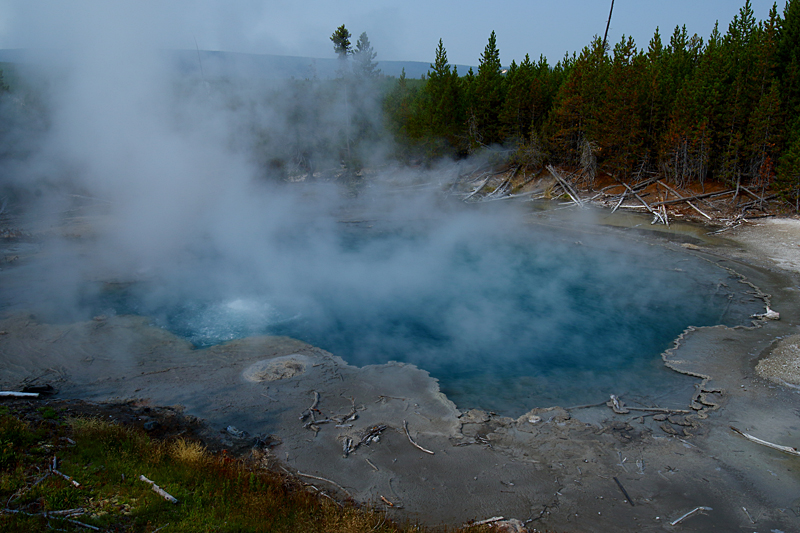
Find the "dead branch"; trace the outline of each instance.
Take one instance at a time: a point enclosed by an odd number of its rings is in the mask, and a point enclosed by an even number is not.
[[[395,507],[395,504],[390,501],[383,496],[381,494],[380,498],[382,502],[390,507]]]
[[[650,204],[655,207],[662,205],[667,205],[685,202],[693,200],[711,198],[732,194],[736,192],[735,190],[727,190],[729,191],[716,192],[712,192],[696,195],[689,197],[685,197],[673,200],[667,200]]]
[[[314,417],[313,413],[320,400],[320,396],[318,392],[314,390],[314,400],[311,406],[307,409],[301,413],[299,419],[302,421],[310,416],[314,422]]]
[[[568,182],[561,177],[558,172],[552,165],[548,165],[547,169],[550,173],[557,181],[562,187],[568,196],[572,199],[574,203],[581,207],[584,206],[577,193],[571,186]]]
[[[69,522],[85,528],[100,531],[100,528],[62,516],[58,516],[61,511],[44,512],[40,513],[31,513],[19,510],[5,508],[0,510],[0,512],[15,514],[21,514],[27,516],[42,516],[46,518],[52,518]],[[69,511],[75,511],[74,509]]]
[[[606,405],[606,402],[598,402],[600,403],[592,404],[586,404],[573,406],[563,409],[567,411],[573,410],[589,408],[598,407],[605,405]]]
[[[625,406],[626,409],[640,411],[659,413],[672,413],[689,414],[694,411],[681,409],[663,408],[653,408],[635,407]]]
[[[343,487],[337,483],[333,481],[326,478],[321,477],[303,473],[298,470],[295,474],[299,476],[326,482],[336,487],[342,491],[349,496],[352,497],[352,495]]]
[[[645,208],[663,223],[666,224],[666,221],[662,218],[661,214],[656,211],[636,192],[628,185],[623,182],[622,183],[631,194],[635,197],[643,204]],[[651,204],[655,206],[659,204]]]
[[[613,479],[631,506],[635,506],[634,502],[633,501],[629,495],[624,487],[618,479],[617,477],[613,477]]]
[[[710,507],[703,506],[699,506],[683,515],[677,519],[671,522],[670,521],[670,525],[674,526],[699,511],[710,511],[714,510]]]
[[[380,434],[388,427],[382,424],[380,425],[373,426],[367,430],[367,431],[361,439],[358,445],[368,445],[374,442],[378,442]]]
[[[619,208],[624,201],[627,196],[627,192],[621,195],[619,201],[612,210],[612,214]]]
[[[628,414],[630,411],[620,399],[616,395],[610,395],[610,399],[606,404],[617,414]]]
[[[60,510],[54,511],[50,511],[46,512],[46,515],[51,516],[64,516],[62,517],[77,516],[85,513],[85,508],[74,508],[72,509]]]
[[[667,184],[660,180],[656,182],[663,186],[674,194],[680,199],[684,200],[685,198],[674,189],[668,186]],[[712,218],[698,208],[687,199],[686,198],[686,203],[692,208],[703,216],[707,219],[712,221]]]
[[[140,475],[140,480],[150,484],[153,491],[172,503],[175,504],[179,503],[177,498],[174,497],[165,491],[151,480],[144,476],[145,475]]]
[[[748,440],[766,447],[780,451],[795,456],[800,456],[800,452],[794,447],[780,445],[769,442],[758,438],[743,432],[735,427],[730,426],[731,430]]]
[[[470,199],[470,198],[478,193],[486,186],[493,176],[489,175],[478,188],[477,188],[471,193],[462,200],[466,201]]]
[[[60,476],[71,483],[72,484],[77,488],[79,488],[80,484],[71,477],[55,469],[50,470],[55,474]]]
[[[406,420],[403,420],[404,428],[406,434],[411,444],[422,451],[429,454],[434,455],[435,453],[422,447],[413,440],[409,432],[408,425]]]
[[[496,516],[490,518],[469,524],[466,524],[465,527],[474,526],[478,526],[490,524],[500,521],[505,520],[505,517],[501,516]]]

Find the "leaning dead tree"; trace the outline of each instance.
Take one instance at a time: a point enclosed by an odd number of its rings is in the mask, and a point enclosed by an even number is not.
[[[612,0],[609,14],[603,40],[603,50],[605,50],[607,45],[607,37],[614,6],[614,0]]]

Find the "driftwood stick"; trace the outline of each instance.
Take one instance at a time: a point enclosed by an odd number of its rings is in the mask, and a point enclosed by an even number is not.
[[[311,406],[307,409],[301,413],[299,418],[301,421],[304,420],[310,416],[314,422],[315,418],[313,412],[316,408],[319,402],[320,396],[318,392],[314,390],[314,400]]]
[[[19,510],[5,508],[0,510],[0,512],[15,514],[21,514],[27,516],[42,516],[46,518],[52,518],[66,521],[80,526],[86,528],[98,531],[100,531],[100,528],[61,516],[58,515],[59,511],[36,513],[31,513]]]
[[[174,504],[178,504],[178,499],[174,497],[165,491],[157,485],[151,480],[147,478],[143,475],[140,475],[140,480],[150,484],[152,488],[152,490],[167,500]]]
[[[630,186],[623,182],[623,184],[629,192],[643,204],[646,209],[656,217],[663,223],[666,224],[665,220],[662,218],[661,214],[654,210],[638,193],[633,190]],[[654,206],[658,204],[652,204]]]
[[[629,495],[624,487],[618,479],[617,477],[613,477],[613,479],[631,506],[635,506],[635,505],[632,499]]]
[[[469,524],[469,526],[477,526],[491,524],[500,521],[504,520],[506,519],[502,516],[497,516]]]
[[[619,200],[618,202],[612,210],[612,214],[619,208],[624,201],[627,196],[627,192],[626,192],[621,195]]]
[[[352,495],[343,487],[337,483],[329,479],[321,477],[303,473],[298,470],[295,474],[299,476],[326,482],[336,487],[342,491],[349,496],[352,497]]]
[[[589,408],[598,407],[606,405],[606,402],[598,402],[600,403],[592,404],[586,404],[573,406],[565,408],[564,410],[568,411],[573,410]]]
[[[383,496],[381,494],[380,498],[382,502],[390,507],[395,507],[395,504]]]
[[[75,480],[71,477],[55,469],[51,469],[53,473],[60,476],[78,488],[80,487],[80,483]]]
[[[653,408],[635,407],[631,407],[626,405],[625,408],[631,410],[650,412],[675,413],[688,414],[694,412],[690,410],[679,409],[665,408]]]
[[[762,203],[765,201],[765,198],[751,191],[747,188],[743,186],[740,186],[740,190],[744,191],[745,192],[749,195],[756,199],[758,201]]]
[[[468,200],[473,196],[480,192],[487,184],[493,176],[489,175],[478,188],[477,187],[474,191],[464,198],[464,201]]]
[[[562,187],[568,196],[572,199],[574,203],[583,208],[583,203],[580,199],[576,191],[572,188],[568,182],[561,177],[556,169],[549,164],[546,169],[551,173],[557,181]]]
[[[697,207],[687,199],[686,199],[677,191],[662,181],[657,179],[657,182],[675,195],[681,200],[685,200],[688,205],[707,219],[712,221],[712,217],[711,217]]]
[[[800,452],[796,448],[788,446],[779,445],[758,438],[743,432],[735,427],[730,426],[730,429],[750,441],[788,454],[800,457]]]
[[[662,205],[666,205],[685,202],[693,200],[700,199],[710,198],[728,195],[737,192],[734,190],[727,190],[729,191],[713,192],[696,195],[690,197],[686,197],[673,200],[668,200],[651,204],[654,207]]]
[[[99,527],[94,526],[68,518],[64,518],[62,519],[66,521],[85,528],[97,531],[101,531]]]
[[[404,427],[404,429],[408,439],[412,445],[424,452],[432,455],[436,454],[434,452],[426,449],[421,446],[414,441],[411,436],[408,427],[407,421],[405,420],[403,421]]]
[[[26,393],[27,392],[4,391],[0,391],[0,397],[23,398],[39,398],[39,393],[32,392]]]
[[[50,511],[44,513],[49,516],[75,516],[85,514],[85,508],[73,508],[73,509]]]
[[[677,519],[671,522],[670,521],[670,525],[675,526],[676,525],[685,519],[699,511],[709,511],[714,510],[710,507],[704,506],[700,506],[686,513]]]
[[[610,395],[610,399],[606,404],[617,414],[625,414],[629,413],[629,409],[625,405],[617,396],[612,394]]]

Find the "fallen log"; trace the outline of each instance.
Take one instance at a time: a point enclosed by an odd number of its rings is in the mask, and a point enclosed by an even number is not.
[[[0,391],[0,397],[21,398],[38,398],[40,393],[30,392],[26,392],[4,391]]]
[[[571,186],[568,182],[561,177],[556,169],[548,164],[547,169],[553,176],[562,187],[567,195],[572,199],[574,203],[580,207],[584,206],[577,193]]]
[[[657,180],[657,184],[658,183],[674,194],[680,199],[685,200],[688,205],[707,219],[712,221],[712,217],[711,217],[698,208],[687,199],[686,199],[679,193],[674,189],[668,186],[667,184],[660,180]]]
[[[175,504],[179,503],[178,499],[171,495],[165,491],[154,482],[143,475],[140,475],[140,480],[150,484],[153,491],[172,503]]]
[[[655,207],[662,205],[669,205],[674,204],[681,203],[693,200],[711,198],[732,194],[736,192],[735,190],[730,190],[726,191],[706,193],[692,196],[690,197],[685,197],[673,200],[667,200],[650,204]]]
[[[621,205],[627,196],[627,191],[623,194],[622,194],[619,201],[614,208],[613,208],[611,213],[613,214]]]
[[[800,451],[793,447],[780,445],[769,442],[758,438],[743,432],[735,427],[730,426],[731,430],[748,440],[757,444],[789,454],[795,456],[800,457]]]
[[[627,190],[637,198],[644,206],[647,210],[662,222],[665,226],[668,223],[663,219],[661,214],[656,211],[637,193],[629,186],[627,184],[623,183]],[[651,204],[654,206],[660,204]]]

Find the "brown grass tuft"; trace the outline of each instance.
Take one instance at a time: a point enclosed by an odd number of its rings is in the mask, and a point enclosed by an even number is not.
[[[206,447],[200,443],[195,441],[190,441],[183,438],[179,438],[172,442],[169,447],[169,455],[177,461],[187,464],[197,465],[207,462],[209,458]]]

